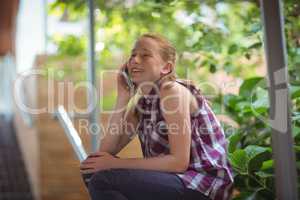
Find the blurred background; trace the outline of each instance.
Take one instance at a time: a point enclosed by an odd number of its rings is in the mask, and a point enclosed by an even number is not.
[[[274,172],[271,144],[271,129],[268,123],[269,102],[266,79],[267,70],[263,47],[263,31],[259,0],[236,1],[230,0],[225,1],[209,0],[202,1],[182,0],[112,0],[106,1],[94,0],[94,23],[95,77],[100,99],[96,106],[99,111],[98,123],[103,127],[107,126],[109,112],[113,109],[116,98],[116,79],[114,71],[129,57],[131,48],[138,36],[147,32],[154,32],[164,35],[173,43],[177,50],[177,60],[176,71],[179,77],[193,80],[212,103],[212,108],[221,122],[229,142],[228,156],[234,169],[235,177],[234,199],[275,199]],[[87,108],[87,89],[80,84],[88,79],[89,53],[89,28],[88,2],[83,0],[2,0],[0,8],[0,166],[0,199],[11,200],[17,199],[54,200],[78,200],[89,199],[79,173],[79,163],[65,134],[64,130],[55,116],[57,105],[63,105],[70,114],[73,123],[83,141],[85,148],[90,151],[91,143],[89,131],[85,126],[88,118],[84,115],[76,115],[76,111]],[[292,131],[298,174],[300,167],[300,9],[299,0],[286,0],[283,5],[289,81],[289,87],[292,106]],[[121,157],[141,157],[142,155],[137,137],[117,155]],[[70,87],[70,83],[77,89],[74,93]]]

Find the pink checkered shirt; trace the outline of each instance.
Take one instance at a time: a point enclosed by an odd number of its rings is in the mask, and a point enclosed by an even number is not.
[[[218,120],[208,104],[206,99],[200,94],[200,90],[179,80],[175,80],[179,83],[183,85],[191,91],[196,97],[200,109],[194,113],[191,114],[191,125],[192,133],[191,137],[190,160],[188,168],[184,173],[177,173],[187,188],[193,189],[199,191],[214,200],[222,200],[229,199],[231,194],[233,182],[232,171],[229,163],[227,159],[226,141],[223,130]],[[144,157],[153,157],[158,156],[161,154],[169,154],[169,145],[166,124],[161,112],[159,94],[158,96],[157,87],[153,87],[149,94],[141,97],[138,102],[137,108],[140,115],[138,127],[138,133]]]

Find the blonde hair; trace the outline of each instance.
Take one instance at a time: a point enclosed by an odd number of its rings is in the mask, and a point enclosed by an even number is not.
[[[161,82],[170,81],[174,81],[179,78],[178,77],[175,70],[177,53],[176,54],[176,49],[169,40],[164,37],[164,36],[154,33],[146,33],[142,35],[137,39],[139,40],[143,38],[148,38],[152,39],[157,42],[160,48],[160,54],[162,59],[166,62],[170,62],[173,64],[173,68],[171,73],[168,74],[161,79]],[[195,83],[191,80],[185,79],[179,79],[183,82],[189,85],[194,85],[195,87]]]

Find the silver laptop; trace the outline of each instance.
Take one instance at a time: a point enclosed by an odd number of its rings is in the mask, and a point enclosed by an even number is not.
[[[71,144],[76,155],[80,162],[84,161],[88,156],[86,152],[82,143],[82,141],[77,132],[68,114],[64,108],[64,107],[60,105],[57,110],[57,116],[59,120],[59,121],[64,129],[64,131],[66,134],[68,139]]]

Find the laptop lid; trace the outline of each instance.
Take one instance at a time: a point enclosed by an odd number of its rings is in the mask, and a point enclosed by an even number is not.
[[[68,139],[71,144],[76,155],[80,162],[84,161],[88,156],[86,152],[82,143],[82,141],[71,120],[68,114],[62,105],[59,105],[57,111],[57,116],[59,120],[60,123],[64,129],[65,134],[66,134]]]

